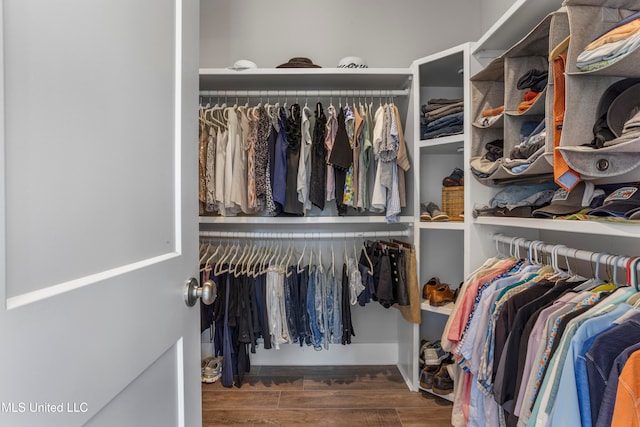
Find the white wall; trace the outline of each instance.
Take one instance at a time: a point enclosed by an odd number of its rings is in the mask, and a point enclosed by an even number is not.
[[[480,2],[481,10],[480,16],[481,18],[481,29],[482,33],[486,32],[515,2],[515,0],[481,0]]]
[[[369,0],[296,0],[201,0],[201,68],[227,67],[239,59],[250,59],[263,68],[274,67],[296,56],[305,56],[324,67],[335,67],[341,58],[347,56],[359,56],[365,58],[370,67],[408,67],[414,59],[469,41],[475,41],[482,35],[481,2],[465,0],[401,0],[382,2],[373,2]]]

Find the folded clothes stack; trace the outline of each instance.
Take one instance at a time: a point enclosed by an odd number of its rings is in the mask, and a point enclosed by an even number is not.
[[[508,157],[504,159],[503,166],[510,169],[515,173],[522,173],[536,160],[545,152],[546,137],[545,122],[544,119],[538,122],[532,121],[527,121],[522,124],[520,134],[521,143],[512,148]]]
[[[483,127],[489,127],[494,123],[503,115],[504,111],[504,105],[499,107],[495,108],[486,109],[481,112],[481,117],[475,123]]]
[[[517,106],[517,111],[521,114],[525,112],[533,105],[547,85],[548,79],[548,70],[543,70],[531,69],[519,78],[517,85],[517,90],[527,90],[523,97],[523,101]]]
[[[612,64],[625,57],[635,50],[640,46],[640,11],[620,21],[605,33],[592,41],[577,58],[576,65],[579,70],[584,71],[594,71]]]
[[[484,156],[472,159],[470,163],[471,171],[474,175],[480,178],[488,178],[496,171],[503,161],[504,140],[498,139],[486,143],[484,149]]]
[[[422,106],[421,129],[422,139],[429,139],[463,133],[463,120],[464,110],[463,99],[448,99],[441,98],[437,99],[430,99],[426,104]]]

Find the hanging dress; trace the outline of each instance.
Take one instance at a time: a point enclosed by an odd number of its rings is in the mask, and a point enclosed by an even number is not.
[[[286,133],[288,145],[286,155],[287,168],[284,212],[289,214],[300,215],[304,213],[302,204],[298,199],[297,184],[299,164],[301,149],[301,132],[302,121],[301,112],[299,104],[292,104],[290,114],[286,124]]]

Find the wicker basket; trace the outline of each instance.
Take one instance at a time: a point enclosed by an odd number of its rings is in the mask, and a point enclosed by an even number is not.
[[[442,205],[443,211],[447,213],[450,221],[463,221],[463,216],[462,216],[464,209],[464,186],[453,186],[451,187],[442,187]]]

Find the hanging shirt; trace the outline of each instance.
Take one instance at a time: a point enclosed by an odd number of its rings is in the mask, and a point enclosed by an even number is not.
[[[329,160],[333,148],[338,127],[336,112],[334,106],[330,105],[328,108],[328,115],[329,115],[326,126],[326,135],[325,139],[327,171],[326,174],[326,201],[330,201],[335,199],[335,179],[333,166],[329,164]]]
[[[286,139],[286,114],[284,108],[279,108],[278,114],[279,118],[278,122],[279,126],[279,130],[277,134],[277,138],[275,144],[275,155],[273,179],[273,200],[278,204],[277,211],[280,212],[284,209],[285,202],[287,174],[287,147],[288,145]]]
[[[225,215],[236,215],[240,210],[239,206],[235,205],[232,200],[233,180],[234,175],[233,171],[235,163],[236,148],[239,148],[241,144],[241,132],[237,109],[233,107],[229,107],[225,109],[225,115],[227,119],[229,136],[226,146],[225,164],[224,171],[224,199]]]
[[[256,109],[250,107],[247,111],[248,130],[244,147],[246,151],[247,165],[247,213],[255,213],[258,211],[256,182],[255,171],[257,131],[257,124]]]
[[[216,158],[216,146],[217,142],[216,139],[217,135],[216,130],[220,128],[209,126],[208,133],[209,133],[206,156],[206,174],[205,178],[206,188],[206,195],[205,212],[215,212],[216,198],[215,200],[216,172],[215,168]]]
[[[236,139],[234,150],[232,179],[231,188],[231,201],[236,209],[246,214],[251,213],[248,207],[247,186],[247,139],[249,132],[249,124],[247,114],[247,108],[241,105],[237,110],[240,125],[239,130],[239,135]]]
[[[215,174],[215,191],[216,211],[221,215],[225,215],[225,204],[224,200],[225,186],[225,176],[226,154],[228,138],[228,133],[226,129],[223,132],[219,127],[216,142]]]
[[[298,201],[301,202],[305,211],[311,209],[311,202],[309,198],[311,171],[311,159],[312,139],[310,130],[310,120],[311,112],[309,108],[305,106],[302,111],[301,141],[300,154],[297,178],[297,187]]]
[[[386,207],[387,195],[386,189],[381,182],[382,178],[381,174],[382,170],[380,166],[381,162],[380,154],[384,130],[384,108],[380,105],[374,116],[374,121],[372,149],[374,160],[377,166],[373,187],[373,191],[370,210],[373,212],[383,212]]]
[[[352,156],[349,166],[346,172],[344,189],[343,202],[346,206],[354,206],[354,169],[353,158]],[[353,156],[354,141],[355,135],[355,113],[346,105],[344,109],[345,117],[345,127],[347,134],[351,155]]]

